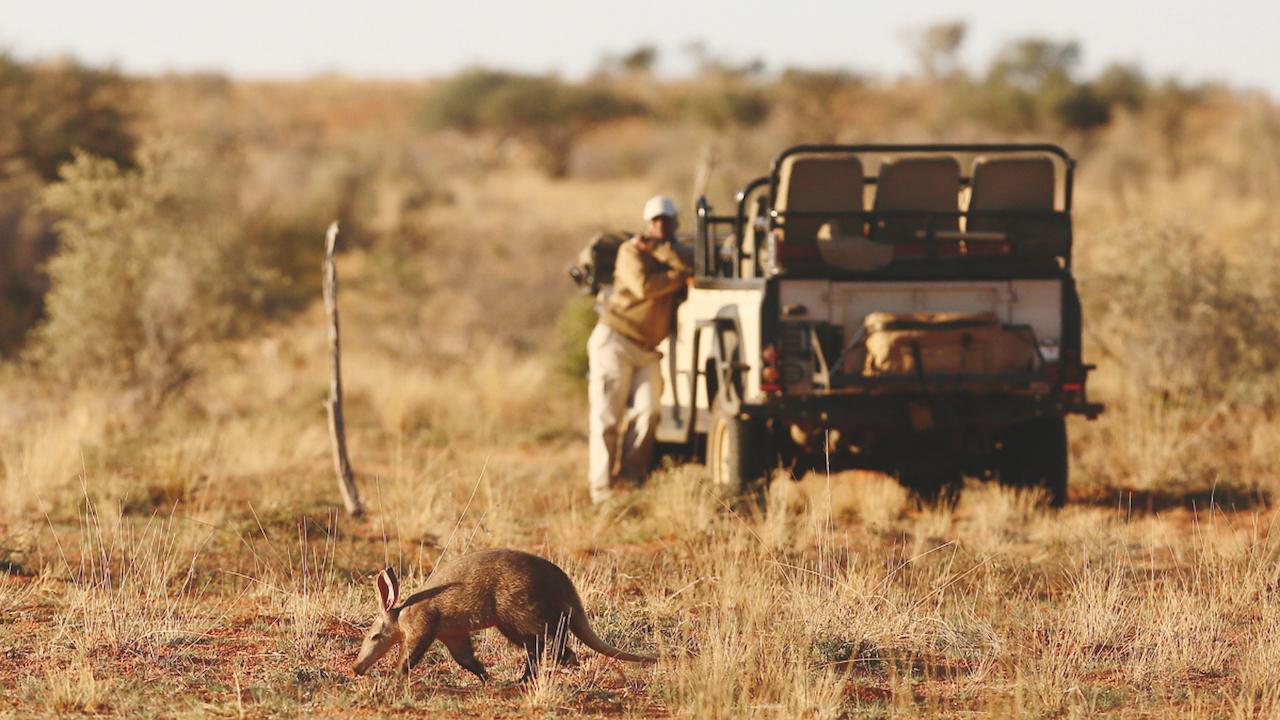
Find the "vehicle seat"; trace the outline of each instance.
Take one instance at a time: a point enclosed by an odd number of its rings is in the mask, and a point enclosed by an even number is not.
[[[1007,234],[1020,254],[1060,253],[1070,238],[1069,220],[1065,213],[1055,213],[1055,168],[1052,160],[1046,157],[1015,157],[1011,158],[980,158],[975,162],[966,225],[967,232],[998,232]]]
[[[860,232],[849,234],[842,232],[842,224],[833,221],[822,226],[819,230],[817,241],[818,250],[825,264],[846,270],[857,271],[872,271],[888,266],[894,259],[894,247],[890,244],[873,241]]]
[[[960,165],[954,157],[946,156],[901,158],[887,161],[880,166],[874,203],[875,212],[890,211],[889,215],[876,219],[876,233],[881,239],[899,241],[917,239],[915,233],[922,230],[957,231],[959,226]],[[910,214],[912,210],[925,211],[917,215]]]
[[[864,174],[861,160],[855,156],[811,153],[786,156],[779,170],[777,197],[773,206],[776,211],[830,211],[834,213],[859,212],[864,211],[863,200]],[[788,218],[783,216],[778,224],[787,255],[806,257],[817,257],[816,241],[819,229],[833,219],[820,217]]]
[[[1055,197],[1054,167],[1050,158],[979,158],[974,165],[972,189],[969,205],[970,216],[966,228],[971,231],[1003,231],[1009,220],[1009,216],[984,215],[982,211],[1019,210],[1053,210]]]

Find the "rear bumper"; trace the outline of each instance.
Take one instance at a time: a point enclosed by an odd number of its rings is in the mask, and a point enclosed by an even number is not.
[[[1104,409],[1100,403],[1065,404],[1058,396],[1049,394],[1027,395],[959,393],[937,394],[896,394],[815,394],[803,396],[772,395],[760,402],[743,405],[742,412],[750,417],[769,418],[790,423],[891,430],[900,429],[999,427],[1038,417],[1059,417],[1069,414],[1082,414],[1094,418]]]
[[[1084,415],[1088,420],[1094,420],[1105,411],[1105,404],[1101,403],[1081,402],[1079,403],[1069,403],[1063,405],[1064,414]]]

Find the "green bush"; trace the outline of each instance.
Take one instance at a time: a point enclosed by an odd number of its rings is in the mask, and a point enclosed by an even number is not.
[[[638,102],[624,97],[603,86],[567,84],[554,77],[526,75],[480,69],[473,69],[461,73],[435,90],[428,99],[420,114],[423,124],[432,129],[452,128],[466,132],[486,131],[528,142],[539,151],[541,164],[553,177],[564,176],[575,137],[592,126],[613,119],[643,112],[643,106]]]
[[[1141,70],[1133,66],[1113,63],[1104,69],[1094,81],[1093,86],[1099,97],[1108,105],[1114,107],[1118,106],[1133,110],[1141,110],[1150,91],[1146,80]]]
[[[1053,125],[1070,130],[1087,130],[1107,124],[1111,118],[1111,107],[1095,90],[1091,85],[1064,82],[1041,90],[1038,99],[1042,109],[1041,114],[1051,119]]]
[[[576,385],[585,387],[589,368],[587,342],[597,322],[597,313],[594,306],[595,298],[579,295],[572,298],[561,308],[556,321],[555,367],[562,376]]]
[[[626,53],[620,59],[620,65],[627,71],[632,73],[649,74],[658,60],[659,52],[654,45],[641,45]]]
[[[836,142],[849,123],[847,109],[855,105],[857,93],[864,89],[865,80],[844,70],[806,70],[787,68],[776,82],[775,95],[780,111],[786,119],[793,138],[806,142]]]
[[[0,157],[16,156],[47,180],[56,179],[58,167],[72,157],[73,150],[78,149],[125,164],[130,162],[137,142],[130,127],[132,119],[129,109],[134,103],[134,87],[115,71],[89,68],[70,61],[35,65],[18,63],[5,55],[0,55],[0,135]]]
[[[41,315],[42,299],[48,284],[39,269],[48,256],[54,243],[49,220],[40,210],[38,200],[42,184],[40,177],[28,170],[5,177],[0,177],[0,353],[7,355],[19,347],[25,335]]]
[[[50,372],[68,379],[132,386],[158,398],[174,390],[199,371],[203,356],[216,341],[239,335],[256,326],[279,301],[288,265],[248,234],[236,211],[234,174],[197,153],[168,142],[143,146],[134,169],[124,169],[111,160],[80,154],[62,168],[60,181],[46,188],[44,205],[59,218],[56,226],[61,247],[46,266],[51,286],[45,302],[46,320],[37,331],[32,356]]]
[[[1077,42],[1057,42],[1042,38],[1025,38],[1008,43],[1001,48],[988,70],[988,80],[993,83],[1004,84],[1034,92],[1057,80],[1064,80],[1071,77],[1080,60],[1081,50]]]
[[[1001,49],[980,82],[963,84],[959,100],[960,108],[981,122],[1004,132],[1042,131],[1048,129],[1086,131],[1110,123],[1113,105],[1134,102],[1142,78],[1126,74],[1126,69],[1113,67],[1096,83],[1076,81],[1075,73],[1082,52],[1076,42],[1057,42],[1036,37],[1009,43]]]
[[[718,131],[734,128],[753,128],[762,124],[769,116],[771,106],[765,93],[753,87],[731,82],[726,82],[709,87],[696,89],[683,98],[681,104],[686,114],[696,121]]]
[[[968,82],[955,85],[956,103],[960,111],[976,120],[980,124],[998,131],[1008,133],[1022,132],[1035,129],[1039,122],[1035,97],[1031,92],[1011,85],[997,82],[987,81],[975,83]]]
[[[518,77],[509,73],[479,69],[472,69],[461,72],[455,77],[442,83],[440,87],[433,91],[419,113],[421,122],[430,129],[452,128],[464,131],[476,131],[485,127],[481,117],[482,109],[491,94]]]
[[[72,157],[73,148],[81,148],[124,164],[131,163],[135,145],[130,108],[134,105],[135,86],[113,71],[86,68],[70,61],[34,64],[20,63],[0,52],[0,354],[16,351],[42,312],[42,298],[48,284],[39,269],[56,246],[49,217],[40,209],[39,194],[44,183],[55,178],[58,166]]]

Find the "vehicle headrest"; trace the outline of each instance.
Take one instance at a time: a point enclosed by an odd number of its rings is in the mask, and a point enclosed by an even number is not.
[[[950,156],[900,158],[884,162],[880,167],[874,204],[876,210],[957,211],[959,207],[960,167],[957,160]]]
[[[969,205],[970,210],[1053,210],[1055,202],[1055,175],[1053,161],[1046,157],[1014,157],[1010,158],[979,158],[974,165],[971,195]]]
[[[786,157],[780,166],[777,195],[772,207],[777,210],[859,212],[864,209],[863,202],[864,175],[861,160],[855,156],[817,153],[801,153]],[[796,240],[815,240],[819,227],[829,220],[818,217],[783,219],[782,226],[789,237]]]

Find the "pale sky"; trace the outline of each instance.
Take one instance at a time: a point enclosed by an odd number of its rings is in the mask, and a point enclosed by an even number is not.
[[[887,78],[914,70],[913,60],[903,40],[904,31],[942,20],[967,20],[970,32],[962,56],[970,68],[982,68],[1002,41],[1032,35],[1082,42],[1085,73],[1091,73],[1111,61],[1138,63],[1154,78],[1172,74],[1188,80],[1223,80],[1242,88],[1262,89],[1280,99],[1280,1],[1217,0],[1138,2],[1119,0],[972,0],[962,3],[925,0],[822,2],[811,0],[650,0],[628,3],[546,0],[527,2],[367,0],[226,0],[194,2],[179,0],[0,0],[0,46],[26,59],[66,53],[93,64],[113,63],[129,72],[216,70],[243,77],[295,77],[332,72],[361,77],[418,78],[449,73],[466,65],[482,65],[579,76],[594,68],[603,53],[623,51],[647,42],[661,48],[664,72],[682,72],[690,65],[681,47],[700,39],[715,53],[739,62],[760,56],[773,71],[785,66],[842,67]]]

